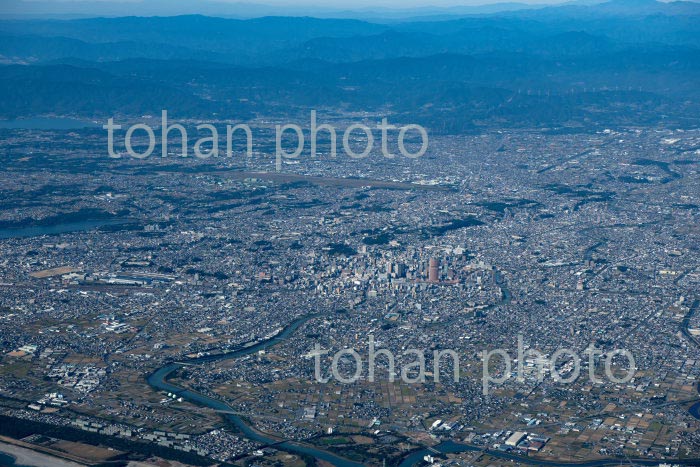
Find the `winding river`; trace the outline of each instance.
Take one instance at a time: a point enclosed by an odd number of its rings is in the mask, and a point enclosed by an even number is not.
[[[279,439],[256,430],[246,420],[232,413],[234,409],[223,401],[209,397],[189,389],[179,387],[168,382],[168,378],[175,372],[185,366],[238,358],[272,347],[287,339],[300,327],[309,320],[319,317],[322,313],[316,313],[297,318],[286,326],[275,336],[246,347],[241,347],[228,352],[170,363],[158,369],[147,378],[148,384],[158,390],[170,392],[192,403],[211,408],[222,413],[223,418],[248,439],[274,447],[281,450],[315,458],[339,467],[360,467],[364,464],[358,463],[305,443]],[[424,456],[433,455],[438,452],[444,454],[467,452],[483,452],[493,457],[530,465],[552,467],[596,467],[617,466],[621,464],[621,459],[604,459],[581,462],[566,462],[535,459],[496,450],[489,450],[482,447],[451,441],[446,441],[432,447],[411,452],[400,462],[400,467],[411,467],[422,461]],[[647,459],[628,459],[629,464],[643,466],[657,466],[664,461]],[[700,458],[697,459],[671,459],[664,462],[688,466],[700,466]],[[504,299],[510,298],[510,293],[504,289]]]
[[[304,443],[277,439],[256,430],[240,416],[230,413],[224,413],[235,411],[232,407],[220,400],[212,398],[191,390],[181,388],[167,382],[168,377],[184,366],[238,358],[252,354],[275,345],[291,336],[298,328],[306,322],[321,315],[319,314],[311,314],[297,319],[293,321],[274,337],[247,347],[242,347],[229,352],[170,363],[158,369],[147,378],[148,384],[159,390],[170,392],[190,402],[222,412],[222,416],[248,439],[269,445],[282,450],[312,457],[328,462],[339,467],[360,467],[364,464],[357,463]]]

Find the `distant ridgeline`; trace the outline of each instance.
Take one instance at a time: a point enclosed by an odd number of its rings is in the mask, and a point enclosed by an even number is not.
[[[435,132],[466,132],[488,127],[559,127],[582,128],[621,125],[637,126],[665,124],[680,127],[697,126],[700,115],[700,4],[686,2],[660,3],[645,1],[618,1],[592,6],[565,6],[478,15],[384,23],[345,19],[275,17],[241,20],[196,16],[100,18],[75,20],[0,20],[0,119],[53,115],[103,119],[112,116],[159,115],[162,108],[184,117],[246,120],[256,116],[290,117],[312,109],[330,112],[382,112],[396,121],[421,124]]]

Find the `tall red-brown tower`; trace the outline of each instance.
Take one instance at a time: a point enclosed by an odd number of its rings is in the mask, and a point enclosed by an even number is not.
[[[433,282],[439,282],[439,260],[435,258],[431,258],[429,262],[429,268],[428,281]]]

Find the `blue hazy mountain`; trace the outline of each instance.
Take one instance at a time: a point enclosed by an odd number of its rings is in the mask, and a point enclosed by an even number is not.
[[[142,16],[169,16],[199,14],[214,16],[249,18],[274,15],[283,16],[307,16],[341,18],[375,18],[392,19],[418,17],[432,17],[491,13],[529,9],[543,7],[525,3],[507,2],[485,5],[470,6],[394,8],[381,7],[348,9],[330,6],[295,6],[267,5],[259,3],[185,0],[143,0],[129,4],[131,14]],[[92,1],[88,0],[67,2],[32,0],[5,0],[0,16],[11,17],[67,17],[124,16],[124,6],[122,2],[114,1]],[[592,0],[588,2],[581,0],[576,4],[599,3],[602,0]]]
[[[385,110],[441,131],[466,131],[485,126],[578,126],[628,124],[648,122],[682,126],[698,125],[700,94],[700,6],[692,2],[659,3],[652,0],[617,0],[593,5],[576,4],[466,16],[428,17],[399,21],[389,21],[275,16],[247,20],[191,15],[185,16],[2,20],[0,28],[0,117],[11,117],[50,114],[101,117],[113,114],[140,115],[168,107],[185,116],[220,115],[237,116],[297,114],[310,108],[339,108],[362,111]]]
[[[209,0],[142,0],[129,4],[129,13],[138,16],[171,16],[200,14],[210,16],[249,18],[265,16],[308,16],[332,18],[353,18],[394,20],[412,18],[444,18],[457,16],[532,11],[536,14],[543,9],[551,10],[547,5],[516,2],[505,2],[480,5],[465,5],[445,7],[426,6],[418,7],[400,7],[344,8],[329,6],[295,6],[267,5],[258,3],[213,1]],[[39,0],[4,0],[0,17],[69,17],[124,16],[124,3],[119,1],[107,1],[81,0],[66,2]],[[652,0],[615,0],[608,2],[601,0],[575,0],[562,2],[553,8],[568,7],[573,14],[604,13],[619,15],[678,14],[697,14],[696,5],[686,0],[660,4]]]

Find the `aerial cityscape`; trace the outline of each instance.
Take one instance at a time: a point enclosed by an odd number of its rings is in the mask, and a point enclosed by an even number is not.
[[[14,1],[0,8],[0,201],[0,466],[580,466],[700,466],[700,227],[700,3],[635,0],[554,5],[348,9],[285,7],[282,16],[258,15],[252,5],[202,3],[201,16],[178,10],[153,14],[148,0],[115,15],[119,2],[68,4]]]

